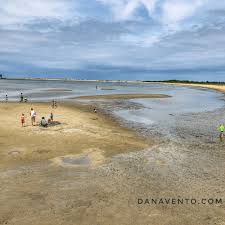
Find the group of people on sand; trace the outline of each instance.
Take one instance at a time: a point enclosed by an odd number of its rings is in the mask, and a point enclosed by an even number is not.
[[[53,112],[51,112],[49,117],[47,121],[45,118],[46,117],[42,117],[39,124],[42,128],[43,127],[47,128],[49,124],[51,124],[52,123],[54,119]],[[32,107],[30,111],[31,124],[32,126],[36,126],[36,118],[37,114],[35,110]],[[24,127],[26,123],[25,114],[22,114],[21,117],[21,123],[22,127]]]

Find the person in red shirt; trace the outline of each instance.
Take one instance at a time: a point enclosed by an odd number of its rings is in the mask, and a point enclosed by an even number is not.
[[[21,117],[21,122],[23,128],[25,125],[25,115],[23,113]]]

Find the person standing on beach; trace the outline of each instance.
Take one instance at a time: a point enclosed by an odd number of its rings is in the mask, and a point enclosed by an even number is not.
[[[21,93],[20,96],[20,102],[23,102],[24,96],[23,98],[23,93]]]
[[[32,107],[30,113],[31,118],[31,122],[32,126],[34,126],[36,121],[36,113]]]
[[[8,101],[8,95],[6,93],[5,100],[7,104]]]
[[[21,122],[23,128],[25,125],[25,115],[23,113],[21,117]]]
[[[53,122],[54,117],[52,112],[51,111],[50,118],[51,122]]]
[[[53,113],[51,111],[49,118],[48,117],[48,122],[50,125],[53,121]]]
[[[220,140],[222,141],[224,136],[224,132],[225,128],[223,124],[221,124],[218,129],[220,132]]]

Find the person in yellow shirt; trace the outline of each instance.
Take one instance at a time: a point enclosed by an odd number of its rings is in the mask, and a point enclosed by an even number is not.
[[[221,124],[218,129],[220,132],[220,138],[221,142],[224,136],[224,132],[225,128],[223,124]]]

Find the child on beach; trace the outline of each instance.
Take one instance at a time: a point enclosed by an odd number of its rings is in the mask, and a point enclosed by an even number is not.
[[[21,117],[21,122],[23,128],[25,125],[25,115],[23,113]]]
[[[49,118],[48,117],[48,122],[49,124],[53,122],[53,116],[54,118],[52,111]]]
[[[52,122],[53,120],[53,113],[51,111],[50,118]]]

